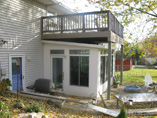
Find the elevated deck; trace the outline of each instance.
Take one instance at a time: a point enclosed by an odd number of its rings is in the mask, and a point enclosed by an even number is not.
[[[106,42],[110,41],[115,42],[122,44],[123,44],[123,27],[115,17],[110,11],[101,11],[97,12],[93,12],[81,13],[65,15],[52,16],[46,17],[42,17],[41,22],[41,30],[42,36],[41,34],[42,40],[46,40],[65,41],[75,42],[84,43],[99,43]]]

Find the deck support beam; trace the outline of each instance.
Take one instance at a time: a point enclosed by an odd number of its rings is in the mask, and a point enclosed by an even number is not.
[[[108,69],[108,74],[107,72],[108,76],[108,83],[107,96],[107,100],[110,100],[111,88],[110,89],[111,85],[111,56],[112,52],[110,51],[112,51],[111,46],[112,42],[110,41],[108,41],[108,67],[107,65]]]
[[[121,70],[120,74],[121,72],[120,77],[120,83],[122,86],[123,78],[123,45],[121,45]]]

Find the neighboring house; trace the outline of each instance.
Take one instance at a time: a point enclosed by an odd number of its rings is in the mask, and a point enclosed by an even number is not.
[[[128,70],[132,69],[133,57],[134,56],[123,55],[124,60],[123,63],[123,70]],[[116,70],[121,70],[121,55],[118,55],[117,53],[116,58]]]
[[[19,89],[21,85],[24,91],[29,91],[26,87],[33,84],[39,78],[46,78],[51,79],[54,83],[56,88],[61,88],[62,92],[66,94],[80,96],[84,96],[88,97],[93,96],[97,97],[109,87],[108,85],[112,84],[112,80],[115,74],[115,58],[117,49],[115,45],[123,45],[123,27],[112,14],[110,11],[95,12],[74,14],[70,15],[63,15],[66,14],[71,14],[72,12],[56,3],[50,0],[0,0],[0,47],[0,68],[2,71],[2,78],[9,78],[11,81],[13,86],[11,88],[12,90],[16,90],[17,67],[16,64],[18,58],[20,60],[19,75]],[[51,12],[53,16],[47,16],[47,12]],[[97,18],[97,23],[95,23],[95,18]],[[112,46],[115,42],[117,44]],[[58,16],[54,15],[58,14]]]

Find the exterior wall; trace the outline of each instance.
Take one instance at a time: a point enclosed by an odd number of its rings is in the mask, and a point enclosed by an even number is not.
[[[44,77],[50,79],[52,79],[51,74],[51,58],[57,55],[50,55],[50,50],[53,49],[64,49],[65,53],[64,55],[61,55],[59,56],[63,57],[63,65],[64,65],[63,69],[64,73],[63,88],[63,92],[66,94],[80,96],[90,97],[90,96],[94,97],[93,96],[97,97],[97,79],[99,75],[98,71],[99,69],[98,60],[99,62],[99,50],[94,48],[75,46],[62,45],[56,44],[44,44]],[[69,50],[71,49],[88,49],[90,50],[89,61],[89,87],[85,87],[70,85],[70,74],[69,69],[70,71],[69,54]]]
[[[41,77],[44,77],[44,73],[43,68],[44,64],[43,53],[43,45],[41,41],[40,30],[40,17],[46,15],[46,6],[43,5],[33,0],[0,0],[0,41],[3,40],[7,41],[8,43],[4,45],[0,45],[0,69],[2,69],[6,70],[6,75],[2,76],[2,80],[4,78],[9,78],[9,55],[24,55],[25,57],[25,77],[23,81],[24,81],[26,86],[31,85],[33,84],[35,80]],[[27,60],[28,56],[30,59],[30,61]]]

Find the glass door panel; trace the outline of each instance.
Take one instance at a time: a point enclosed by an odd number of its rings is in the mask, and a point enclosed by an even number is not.
[[[55,88],[62,88],[63,78],[63,58],[52,58],[52,78],[54,85],[55,83]]]
[[[17,77],[18,79],[18,89],[20,92],[20,88],[22,85],[22,58],[20,57],[13,57],[12,60],[12,88],[13,90],[17,90]],[[21,60],[20,61],[20,65],[18,68],[16,65],[17,59]]]

